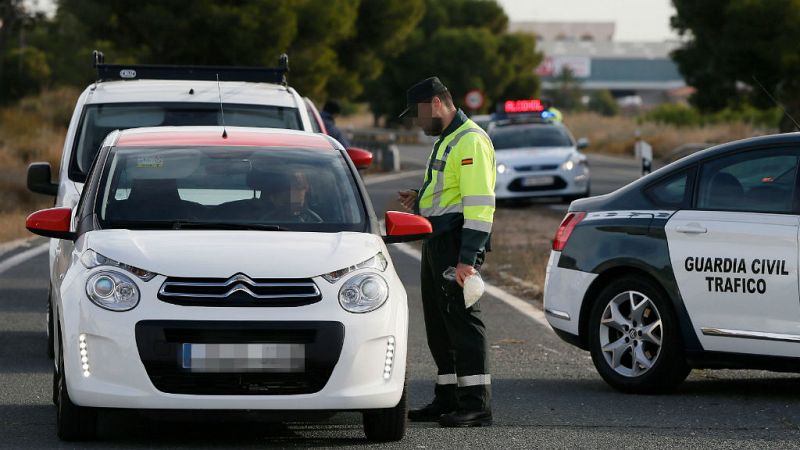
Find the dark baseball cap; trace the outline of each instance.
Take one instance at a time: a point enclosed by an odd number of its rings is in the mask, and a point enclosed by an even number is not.
[[[430,101],[435,96],[448,91],[447,87],[440,81],[438,77],[430,77],[419,82],[410,87],[407,91],[407,108],[399,115],[400,119],[406,116],[412,117],[416,117],[417,113],[417,104]]]

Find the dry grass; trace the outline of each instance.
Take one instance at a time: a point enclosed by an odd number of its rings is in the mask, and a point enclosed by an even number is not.
[[[638,123],[635,117],[624,116],[606,117],[593,113],[578,113],[565,116],[564,121],[576,138],[585,137],[589,139],[591,144],[587,151],[598,153],[617,155],[633,155],[634,134],[637,129],[641,132],[643,139],[652,145],[655,157],[660,158],[667,155],[678,146],[688,143],[721,143],[776,132],[776,130],[758,128],[742,123],[719,124],[700,127],[680,127],[653,123]]]
[[[26,172],[28,164],[35,161],[48,161],[57,173],[67,126],[79,92],[71,88],[63,88],[44,92],[37,96],[23,99],[16,105],[0,109],[0,242],[31,236],[24,226],[24,219],[30,212],[52,205],[52,198],[28,191],[26,185]]]
[[[482,270],[482,274],[486,279],[527,300],[541,301],[543,291],[546,265],[548,261],[553,237],[563,217],[562,214],[538,205],[519,207],[499,207],[495,213],[492,238],[492,250],[487,256],[487,260]]]

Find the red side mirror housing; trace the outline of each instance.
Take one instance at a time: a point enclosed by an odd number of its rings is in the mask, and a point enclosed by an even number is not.
[[[74,240],[75,234],[70,229],[72,210],[69,208],[52,208],[41,210],[33,213],[26,218],[26,228],[33,233],[42,236],[60,239]]]
[[[373,154],[369,151],[364,149],[353,147],[349,147],[346,151],[356,167],[356,168],[360,170],[369,168],[372,163],[373,159]]]
[[[385,214],[385,223],[387,234],[384,238],[385,243],[397,243],[423,239],[428,235],[432,233],[432,225],[426,218],[417,215],[395,211],[387,211]]]

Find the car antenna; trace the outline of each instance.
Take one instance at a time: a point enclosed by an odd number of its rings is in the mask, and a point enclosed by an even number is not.
[[[219,75],[217,72],[216,77],[218,89],[219,102],[221,115],[221,120],[223,128],[222,138],[225,139],[228,137],[225,124],[224,113],[220,83],[219,79]]]
[[[790,119],[795,126],[796,130],[800,130],[800,125],[788,112],[785,107],[772,96],[769,92],[756,77],[754,74],[750,74],[753,79],[770,99],[781,109],[784,115]]]

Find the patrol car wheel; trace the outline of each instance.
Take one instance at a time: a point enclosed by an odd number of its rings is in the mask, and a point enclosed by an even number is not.
[[[683,381],[689,372],[682,349],[676,320],[671,308],[660,291],[648,281],[635,277],[625,277],[610,283],[601,293],[592,310],[589,327],[590,349],[595,367],[606,382],[619,391],[634,393],[657,393],[669,391]]]

